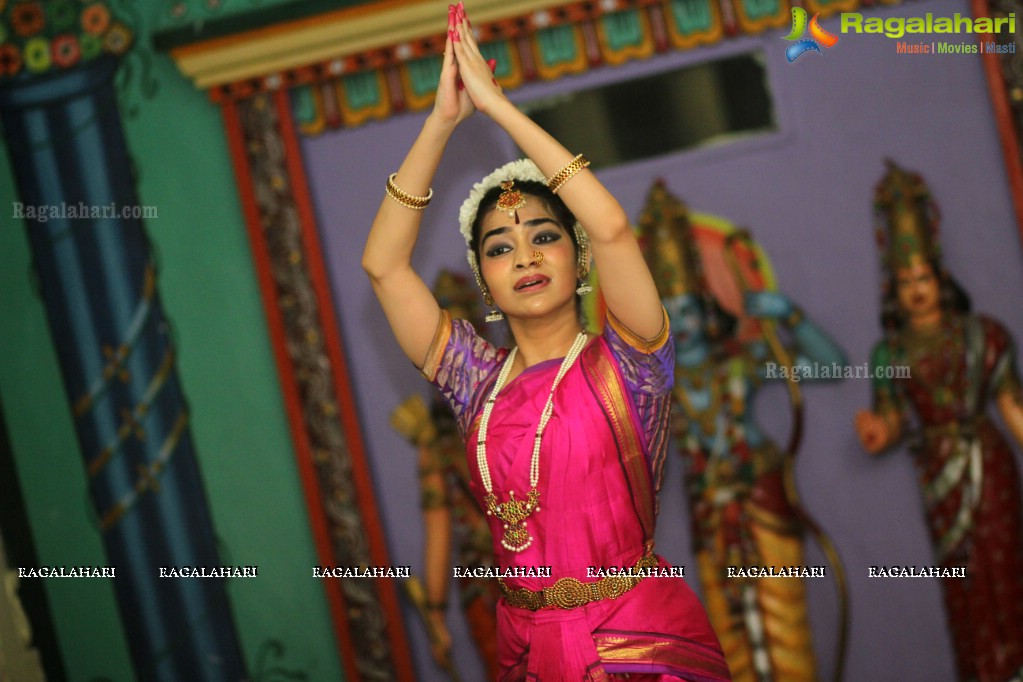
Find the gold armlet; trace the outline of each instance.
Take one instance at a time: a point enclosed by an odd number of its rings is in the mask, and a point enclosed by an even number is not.
[[[564,166],[545,182],[546,186],[550,189],[553,194],[557,194],[563,185],[577,173],[590,165],[590,161],[585,158],[581,153],[572,159],[569,163]]]
[[[395,181],[396,173],[392,173],[388,178],[386,185],[386,191],[389,196],[401,205],[414,210],[422,210],[426,208],[432,199],[433,193],[432,187],[425,197],[416,196],[406,192],[396,185]]]

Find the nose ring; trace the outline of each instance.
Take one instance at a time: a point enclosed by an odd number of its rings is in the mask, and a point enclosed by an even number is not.
[[[542,264],[544,260],[544,256],[543,252],[538,250],[534,250],[533,255],[533,263],[538,266]]]

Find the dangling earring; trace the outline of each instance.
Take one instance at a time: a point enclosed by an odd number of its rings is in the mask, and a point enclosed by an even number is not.
[[[500,321],[504,319],[503,313],[495,307],[494,300],[482,278],[474,252],[470,249],[467,253],[467,257],[478,286],[482,293],[485,305],[489,307],[493,308],[484,318],[485,322],[491,323]]]
[[[588,237],[579,222],[573,224],[573,229],[576,239],[578,252],[577,263],[577,277],[579,281],[579,285],[576,290],[576,293],[581,296],[592,292],[593,288],[586,280],[589,274],[590,266],[590,254]]]

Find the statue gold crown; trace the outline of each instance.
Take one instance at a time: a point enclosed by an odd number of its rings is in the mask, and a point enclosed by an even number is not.
[[[639,220],[640,241],[643,245],[644,254],[661,297],[670,297],[688,293],[700,294],[705,290],[700,263],[700,257],[689,218],[687,206],[668,191],[663,180],[658,179],[651,188]]]
[[[466,319],[476,325],[480,314],[478,300],[466,277],[445,268],[440,270],[434,282],[433,291],[435,297],[441,307],[449,311],[455,319]]]
[[[886,173],[876,187],[874,204],[877,235],[884,263],[889,268],[907,267],[917,260],[936,262],[940,259],[940,246],[937,238],[939,215],[927,185],[919,174],[901,168],[890,159],[886,159]]]

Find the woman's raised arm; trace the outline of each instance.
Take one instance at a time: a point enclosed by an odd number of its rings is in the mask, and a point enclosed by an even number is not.
[[[430,289],[419,275],[412,269],[411,260],[424,209],[432,193],[430,187],[447,143],[456,126],[475,111],[466,91],[457,88],[458,71],[452,47],[453,16],[449,14],[449,35],[445,48],[443,63],[434,109],[427,118],[420,133],[402,164],[387,183],[387,190],[369,233],[362,259],[362,266],[369,276],[375,292],[401,348],[417,367],[422,367],[439,320],[440,309]]]
[[[636,335],[651,340],[663,330],[664,319],[657,290],[623,208],[591,172],[582,169],[565,182],[557,192],[585,229],[591,243],[595,263],[599,271],[601,289],[608,308],[621,323]],[[478,48],[467,20],[457,23],[457,40],[453,45],[460,75],[475,107],[499,124],[549,179],[574,161],[574,155],[510,102],[493,79],[490,69]]]

